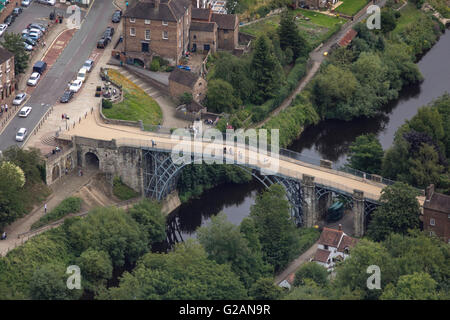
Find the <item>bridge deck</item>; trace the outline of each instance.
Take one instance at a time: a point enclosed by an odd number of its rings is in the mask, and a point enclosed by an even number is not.
[[[226,155],[229,158],[233,157],[239,161],[246,161],[246,163],[255,163],[254,167],[269,170],[270,166],[278,163],[278,173],[288,177],[298,179],[302,179],[302,174],[313,176],[315,183],[328,187],[340,190],[347,193],[352,194],[355,189],[364,192],[364,198],[370,199],[375,201],[379,199],[381,191],[385,185],[371,181],[338,171],[303,163],[297,160],[281,157],[277,159],[270,156],[263,156],[252,150],[247,150],[243,147],[239,147],[232,151],[235,155]],[[110,141],[115,138],[117,146],[124,146],[152,148],[152,139],[156,144],[155,148],[167,150],[172,150],[174,146],[181,142],[172,140],[170,136],[151,132],[140,131],[140,128],[108,124],[103,123],[99,118],[95,110],[73,128],[59,135],[59,139],[70,140],[75,136],[99,140]],[[202,150],[207,147],[211,149],[211,143],[203,142],[198,142],[198,150]],[[223,152],[223,145],[215,144],[213,146],[217,153]],[[424,197],[420,196],[418,199],[421,206],[423,205]],[[238,151],[245,155],[241,160],[238,156]],[[212,152],[208,150],[208,155]]]

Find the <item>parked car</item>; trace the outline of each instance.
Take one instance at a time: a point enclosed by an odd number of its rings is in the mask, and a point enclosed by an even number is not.
[[[74,94],[74,92],[70,90],[65,90],[61,98],[60,97],[60,102],[63,103],[68,103],[72,98]]]
[[[83,82],[82,80],[74,80],[70,85],[69,90],[74,91],[72,92],[77,92],[81,89]]]
[[[38,40],[42,37],[37,33],[32,33],[30,32],[27,36],[32,39],[36,41],[40,41]]]
[[[4,34],[2,33],[4,33],[8,26],[7,24],[0,24],[0,36]]]
[[[44,35],[43,34],[43,33],[40,29],[36,28],[29,28],[28,31],[29,29],[29,33],[36,33],[40,36]]]
[[[25,50],[27,51],[31,51],[33,50],[33,46],[25,42],[23,42]]]
[[[26,106],[25,106],[20,110],[19,115],[19,117],[27,117],[32,110],[32,107]]]
[[[121,10],[117,10],[113,13],[112,18],[112,22],[115,23],[119,23],[121,19],[122,14]]]
[[[84,64],[83,63],[83,68],[87,69],[87,72],[91,72],[92,68],[93,68],[94,62],[93,60],[86,60]]]
[[[36,86],[39,80],[40,80],[40,76],[42,76],[37,72],[33,72],[27,82],[27,85],[32,86]]]
[[[12,14],[17,17],[18,16],[23,12],[23,9],[19,7],[17,7],[13,9]]]
[[[26,97],[27,96],[26,93],[20,93],[18,94],[17,94],[13,101],[13,105],[18,105],[22,104]]]
[[[8,25],[9,27],[15,20],[15,16],[12,14],[9,15],[5,18],[4,23]]]
[[[36,45],[36,41],[32,39],[25,35],[22,35],[22,38],[26,43],[31,45],[34,46]]]
[[[20,128],[16,135],[16,141],[23,142],[27,134],[27,129],[25,128]]]
[[[49,5],[54,6],[56,2],[55,0],[39,0],[39,2],[45,4]]]
[[[36,23],[32,23],[27,26],[27,29],[38,29],[44,33],[46,32],[46,27],[44,25]]]
[[[112,27],[107,27],[107,28],[104,34],[103,38],[108,38],[110,42],[111,41],[114,34],[114,28]]]
[[[77,80],[80,80],[84,82],[86,80],[87,74],[87,69],[83,67],[82,67],[79,71],[77,75]]]
[[[32,0],[22,0],[21,5],[25,7],[27,7],[31,4]]]
[[[38,72],[39,74],[43,74],[45,71],[47,67],[47,63],[43,61],[38,61],[34,64],[33,68],[33,72]]]
[[[107,38],[101,38],[97,43],[97,48],[102,48],[102,49],[106,47],[109,41]]]

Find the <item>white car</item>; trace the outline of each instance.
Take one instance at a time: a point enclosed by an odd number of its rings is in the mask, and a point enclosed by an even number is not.
[[[31,51],[33,50],[33,46],[25,42],[23,42],[25,50],[27,51]]]
[[[19,113],[19,117],[27,117],[32,110],[32,107],[26,106],[22,108]]]
[[[32,28],[28,29],[29,31],[29,33],[36,33],[40,35],[41,37],[43,33],[42,30],[41,30],[37,28]]]
[[[74,80],[70,85],[69,90],[73,91],[74,92],[78,92],[80,89],[83,83],[83,81],[81,80]]]
[[[91,71],[93,67],[94,61],[92,60],[86,60],[83,66],[83,68],[87,69],[87,72],[91,72]]]
[[[28,85],[31,86],[36,86],[38,82],[40,79],[40,74],[37,72],[33,72],[27,82]]]
[[[22,103],[25,99],[27,95],[25,94],[27,93],[21,93],[17,94],[12,103],[14,104],[12,105],[18,105],[22,104]]]
[[[23,142],[25,137],[26,137],[27,133],[27,132],[26,128],[20,128],[16,135],[16,141]]]
[[[77,75],[77,80],[80,80],[84,82],[85,81],[87,76],[87,71],[88,73],[87,69],[83,67],[83,68],[80,69]]]
[[[31,4],[32,0],[22,0],[21,5],[25,7],[27,7]]]
[[[4,33],[8,26],[7,24],[0,24],[0,36],[4,34],[2,33]]]

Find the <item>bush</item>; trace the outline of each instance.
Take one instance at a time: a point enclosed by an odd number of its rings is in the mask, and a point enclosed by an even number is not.
[[[82,199],[75,197],[70,197],[63,200],[60,204],[47,214],[42,217],[30,227],[32,230],[38,228],[51,222],[56,221],[71,213],[78,213],[81,209]]]
[[[185,92],[180,96],[180,98],[179,99],[181,104],[189,104],[193,101],[193,97],[191,93]]]
[[[106,99],[102,99],[102,108],[109,109],[113,108],[112,107],[112,103],[111,101]]]
[[[300,237],[299,246],[299,250],[298,254],[302,254],[307,250],[319,239],[320,235],[320,233],[318,229],[312,228],[302,228],[300,229],[299,230]]]
[[[150,66],[150,70],[153,71],[159,71],[160,67],[160,64],[159,59],[157,59],[153,58],[153,59]]]
[[[124,184],[119,177],[115,177],[113,183],[113,194],[118,198],[121,200],[128,200],[134,198],[138,196],[138,193],[131,188]]]
[[[165,70],[167,72],[171,72],[176,68],[173,66],[167,66]]]

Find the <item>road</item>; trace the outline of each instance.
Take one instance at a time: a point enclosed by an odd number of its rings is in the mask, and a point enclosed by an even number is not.
[[[74,35],[71,41],[60,55],[58,59],[46,74],[40,81],[27,103],[33,110],[27,118],[20,118],[16,116],[8,125],[0,136],[0,150],[4,150],[12,145],[17,145],[22,147],[23,143],[15,142],[15,136],[18,129],[24,127],[30,132],[36,125],[49,108],[54,105],[60,97],[70,81],[96,46],[97,41],[108,25],[112,24],[110,20],[115,8],[111,0],[95,0],[80,28]]]

